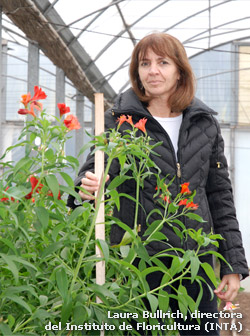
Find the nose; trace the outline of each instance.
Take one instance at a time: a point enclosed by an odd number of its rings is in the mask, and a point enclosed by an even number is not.
[[[157,63],[152,62],[150,65],[149,72],[151,74],[157,74],[159,71]]]

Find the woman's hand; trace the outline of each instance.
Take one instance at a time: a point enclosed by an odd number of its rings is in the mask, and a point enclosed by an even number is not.
[[[80,197],[84,200],[93,200],[95,199],[94,194],[98,189],[99,187],[99,180],[96,174],[93,173],[89,171],[87,173],[86,171],[85,177],[81,179],[81,183],[80,187],[84,188],[87,191],[92,194],[93,194],[93,196],[87,194],[82,191],[79,191],[79,193]],[[107,175],[106,182],[109,180],[109,175]]]
[[[237,295],[240,288],[240,278],[239,274],[230,274],[223,276],[222,280],[218,287],[214,292],[217,296],[218,298],[227,302],[228,301],[233,301]]]

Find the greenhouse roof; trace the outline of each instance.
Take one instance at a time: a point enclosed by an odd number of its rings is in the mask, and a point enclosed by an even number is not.
[[[3,20],[3,26],[8,39],[18,38],[13,36],[14,24],[25,33],[27,39],[37,41],[45,54],[57,65],[63,68],[70,80],[82,91],[86,89],[80,84],[84,82],[90,91],[103,91],[107,99],[111,101],[120,92],[129,86],[128,69],[131,54],[134,46],[142,37],[151,32],[158,31],[166,32],[175,36],[184,44],[189,57],[193,56],[208,50],[222,51],[225,43],[250,38],[250,1],[246,0],[99,0],[86,1],[79,0],[0,0],[6,19]],[[72,63],[76,68],[69,67]],[[71,70],[73,76],[69,76]]]

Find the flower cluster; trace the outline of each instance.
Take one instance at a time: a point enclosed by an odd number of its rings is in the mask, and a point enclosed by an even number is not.
[[[43,107],[42,103],[38,101],[46,98],[47,96],[43,90],[37,86],[35,86],[34,89],[34,94],[32,98],[30,92],[21,96],[22,98],[21,102],[24,106],[24,108],[18,110],[18,114],[23,115],[28,115],[26,114],[32,115],[35,119],[37,116],[34,110],[35,109],[36,109],[42,113]],[[67,116],[64,121],[64,125],[70,130],[76,130],[81,128],[80,124],[76,116],[72,115],[67,115]],[[58,103],[58,107],[60,112],[60,117],[69,112],[70,112],[70,108],[64,103]]]
[[[132,120],[132,116],[131,115],[127,116],[125,115],[121,115],[121,116],[117,118],[118,123],[118,127],[119,127],[125,122],[129,123],[129,124],[145,133],[146,133],[146,130],[145,125],[147,121],[147,119],[145,117],[141,119],[135,124],[134,124]]]
[[[31,185],[31,192],[24,197],[27,199],[32,199],[32,202],[34,202],[34,197],[32,197],[35,192],[39,194],[44,186],[41,182],[40,184],[39,181],[35,176],[30,176],[29,181]],[[47,196],[49,196],[53,197],[53,193],[50,191],[48,191]],[[61,195],[59,190],[58,197],[56,198],[61,199]]]
[[[76,116],[72,115],[67,115],[65,119],[64,118],[64,123],[66,127],[70,130],[76,130],[81,128],[80,124]],[[70,108],[63,103],[58,103],[58,107],[60,112],[60,117],[61,117],[65,114],[69,112],[70,112]]]
[[[37,100],[45,99],[47,96],[43,90],[37,86],[35,86],[34,89],[34,95],[32,98],[30,92],[21,96],[22,98],[21,102],[24,106],[24,109],[19,109],[18,113],[22,115],[26,115],[29,114],[33,116],[35,119],[36,115],[33,108],[35,108],[38,110],[42,111],[42,104]]]

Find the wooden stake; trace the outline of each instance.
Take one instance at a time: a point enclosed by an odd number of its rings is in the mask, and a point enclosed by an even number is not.
[[[104,99],[102,93],[96,93],[95,96],[95,135],[99,135],[104,132]],[[95,230],[95,238],[98,239],[105,240],[105,227],[104,204],[104,196],[102,196],[102,202],[97,215]],[[104,169],[104,151],[95,151],[95,173],[99,179],[100,182],[103,177]],[[105,261],[101,261],[96,263],[96,283],[102,286],[105,282]],[[98,246],[96,246],[96,254],[98,257],[102,257],[102,253]],[[104,330],[100,332],[100,336],[104,336]],[[102,302],[97,296],[97,302],[100,303]],[[98,191],[96,194],[97,195]]]

